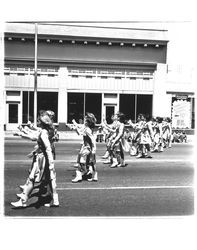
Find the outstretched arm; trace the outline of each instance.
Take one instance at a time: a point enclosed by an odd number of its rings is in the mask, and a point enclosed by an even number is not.
[[[15,132],[14,135],[16,136],[20,136],[25,139],[30,139],[28,140],[36,141],[38,138],[38,133],[28,133],[28,134],[21,131],[17,132]]]

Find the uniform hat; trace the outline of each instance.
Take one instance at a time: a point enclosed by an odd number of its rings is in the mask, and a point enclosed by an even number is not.
[[[95,114],[90,113],[86,113],[86,117],[85,115],[87,121],[91,123],[91,124],[95,124],[97,120],[96,119],[94,115]]]
[[[53,118],[55,115],[55,113],[53,111],[49,110],[46,111],[46,112],[49,116],[49,117]]]
[[[86,113],[86,118],[87,118],[93,122],[96,123],[96,119],[93,113]]]

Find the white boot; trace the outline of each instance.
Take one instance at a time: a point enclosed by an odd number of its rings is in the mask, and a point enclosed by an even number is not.
[[[116,166],[121,167],[125,167],[126,165],[124,160],[123,160]]]
[[[59,207],[59,201],[58,194],[56,193],[54,194],[53,195],[53,201],[52,199],[51,203],[47,203],[43,205],[46,207]]]
[[[93,181],[98,181],[98,173],[95,171],[93,175]]]
[[[92,178],[86,180],[90,181],[88,182],[94,181],[98,181],[98,173],[96,171],[92,174]]]
[[[27,199],[26,198],[24,193],[19,193],[21,194],[16,194],[17,197],[23,200]]]
[[[136,156],[137,160],[139,158],[143,158],[143,157],[142,153],[140,153]]]
[[[25,184],[23,185],[21,185],[19,186],[22,191],[24,191],[26,189],[27,185]]]
[[[103,159],[107,159],[109,156],[109,152],[107,150],[106,152],[102,157]]]
[[[58,194],[56,193],[54,194],[53,195],[53,206],[54,206],[58,207],[59,205],[59,201]]]
[[[82,180],[82,173],[78,170],[76,170],[76,177],[71,181],[74,183],[81,182]]]
[[[11,202],[11,205],[17,208],[27,207],[25,206],[27,206],[26,202],[24,202],[21,198],[19,201],[15,202]]]
[[[118,166],[118,162],[116,158],[113,158],[113,162],[111,166],[110,167],[110,168],[114,168]]]

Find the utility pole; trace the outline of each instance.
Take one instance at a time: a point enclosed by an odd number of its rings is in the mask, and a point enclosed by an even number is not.
[[[37,125],[37,49],[38,37],[37,39],[38,33],[38,25],[39,24],[35,23],[35,50],[34,65],[34,124]]]

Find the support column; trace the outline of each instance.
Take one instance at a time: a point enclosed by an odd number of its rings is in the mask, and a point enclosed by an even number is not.
[[[158,116],[163,117],[170,116],[169,112],[169,108],[168,101],[169,101],[168,97],[166,93],[167,67],[167,65],[165,64],[157,64],[157,69],[155,72],[154,79],[154,83],[153,102],[153,112],[152,112],[154,117]]]
[[[66,67],[59,69],[59,85],[58,102],[58,122],[59,124],[64,123],[64,124],[67,123],[67,108],[68,110],[67,103],[67,86],[68,76],[68,72]]]

